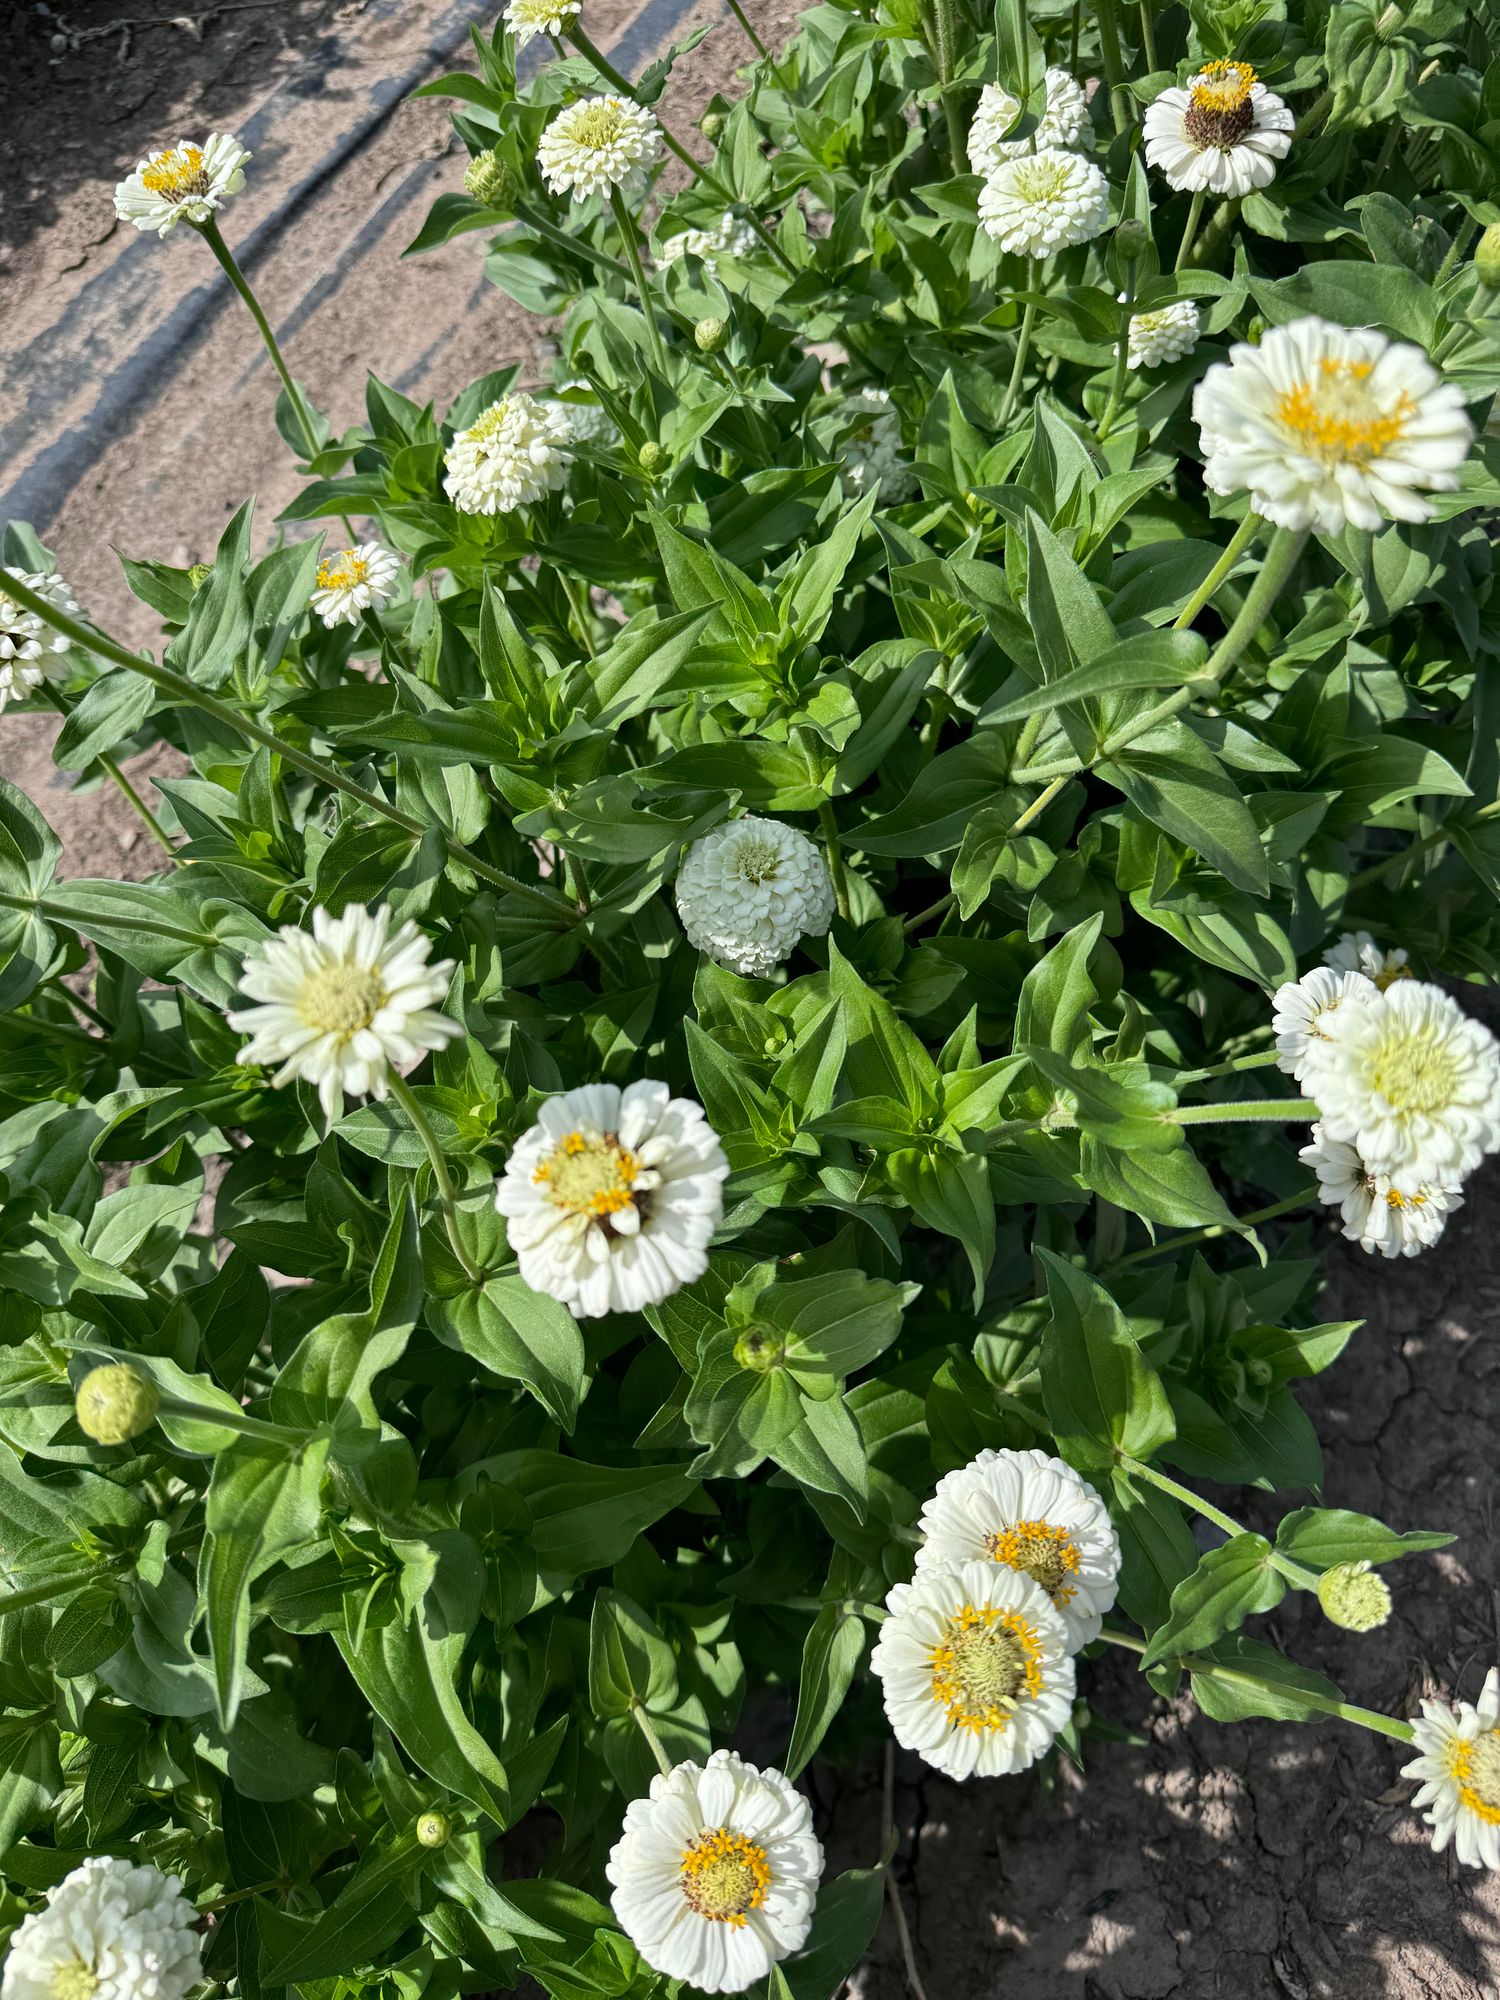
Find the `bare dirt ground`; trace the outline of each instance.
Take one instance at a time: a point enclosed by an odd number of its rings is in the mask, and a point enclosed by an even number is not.
[[[123,591],[110,551],[200,560],[245,494],[259,494],[261,543],[295,484],[271,420],[272,381],[253,330],[196,241],[139,237],[112,224],[111,187],[147,148],[214,128],[237,130],[257,153],[233,229],[298,375],[339,428],[359,416],[366,369],[439,407],[479,372],[516,359],[535,369],[550,331],[484,284],[476,238],[403,265],[397,259],[434,194],[459,180],[442,101],[405,101],[415,83],[465,62],[466,22],[487,26],[494,9],[453,0],[254,0],[128,26],[124,0],[77,0],[66,8],[15,10],[0,97],[0,188],[14,190],[0,213],[0,511],[32,518],[94,617],[133,643],[152,643],[153,619]],[[1084,1667],[1084,1687],[1099,1711],[1147,1740],[1091,1747],[1087,1775],[956,1787],[902,1759],[894,1804],[904,1838],[899,1871],[928,1999],[932,2000],[1479,2000],[1500,1993],[1500,1885],[1431,1855],[1397,1772],[1401,1749],[1352,1729],[1211,1725],[1185,1700],[1162,1705],[1114,1658]],[[1500,1379],[1500,1173],[1482,1177],[1437,1254],[1393,1268],[1331,1241],[1325,1317],[1368,1320],[1339,1365],[1304,1393],[1327,1452],[1327,1502],[1459,1534],[1453,1551],[1399,1566],[1392,1622],[1364,1639],[1335,1630],[1300,1596],[1260,1623],[1362,1704],[1408,1714],[1422,1691],[1473,1696],[1500,1649],[1493,1437]],[[0,770],[34,794],[65,839],[68,873],[142,876],[154,855],[113,793],[77,796],[50,764],[51,725],[11,714],[0,739]],[[604,48],[623,42],[637,71],[657,52],[637,16],[669,40],[707,19],[721,24],[673,82],[666,111],[686,129],[716,87],[730,90],[743,47],[717,0],[589,0],[589,25]],[[879,1843],[880,1769],[814,1768],[833,1863],[869,1863]],[[853,1986],[861,2000],[900,2000],[906,1981],[889,1919]],[[796,0],[756,0],[751,13],[773,45],[789,32]],[[131,766],[147,790],[161,753]]]

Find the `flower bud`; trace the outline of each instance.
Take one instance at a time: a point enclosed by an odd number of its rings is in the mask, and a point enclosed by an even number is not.
[[[1252,317],[1247,327],[1247,338],[1250,344],[1255,346],[1259,345],[1266,331],[1266,323],[1263,317],[1257,315]]]
[[[450,1820],[442,1812],[430,1811],[421,1815],[416,1822],[416,1838],[421,1847],[429,1849],[439,1849],[446,1845],[453,1831]]]
[[[510,165],[493,149],[472,159],[464,173],[464,186],[475,200],[494,210],[509,212],[520,192],[519,180]]]
[[[1473,256],[1474,269],[1480,283],[1488,290],[1500,290],[1500,223],[1488,225],[1480,238]]]
[[[127,1364],[105,1364],[92,1369],[79,1385],[75,1398],[75,1416],[85,1435],[103,1446],[120,1445],[143,1434],[155,1422],[160,1399],[155,1383]]]
[[[1374,1572],[1369,1561],[1352,1564],[1341,1564],[1327,1570],[1318,1580],[1317,1593],[1320,1605],[1329,1621],[1342,1628],[1358,1632],[1368,1632],[1387,1622],[1392,1606],[1391,1593],[1383,1578]]]
[[[711,110],[704,115],[700,122],[700,129],[704,137],[712,143],[716,143],[724,130],[725,118],[723,113]]]
[[[735,1360],[740,1367],[759,1374],[769,1373],[783,1365],[786,1345],[780,1336],[760,1326],[752,1325],[744,1331],[736,1342],[733,1352]]]
[[[214,572],[211,564],[199,563],[191,566],[187,572],[189,583],[194,594],[205,585]]]
[[[640,446],[637,455],[637,460],[641,470],[646,474],[653,477],[665,469],[669,462],[669,455],[665,448],[655,441],[648,440]]]
[[[723,318],[707,317],[697,322],[694,331],[695,344],[704,354],[714,354],[720,351],[727,341],[729,330]]]
[[[1134,218],[1127,218],[1120,223],[1114,233],[1113,246],[1121,258],[1127,262],[1134,262],[1141,257],[1151,240],[1150,233],[1145,224]]]

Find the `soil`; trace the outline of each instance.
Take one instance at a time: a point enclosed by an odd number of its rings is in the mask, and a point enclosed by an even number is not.
[[[551,332],[485,284],[475,238],[406,264],[397,260],[433,196],[459,179],[443,101],[409,99],[415,84],[466,62],[468,22],[487,26],[495,8],[458,0],[246,0],[129,22],[124,0],[16,10],[0,107],[0,188],[25,190],[0,207],[0,512],[32,519],[92,616],[132,644],[154,643],[153,617],[124,592],[110,547],[180,563],[203,559],[244,494],[258,493],[261,545],[296,483],[271,421],[272,382],[255,334],[195,240],[141,238],[112,224],[111,187],[150,146],[215,128],[236,130],[257,153],[233,232],[299,377],[339,429],[360,416],[365,369],[439,407],[479,372],[515,360],[536,372]],[[1086,1773],[956,1787],[903,1756],[897,1763],[898,1875],[929,2000],[1481,2000],[1500,1991],[1500,1883],[1431,1854],[1398,1772],[1402,1748],[1348,1727],[1217,1726],[1185,1698],[1166,1705],[1115,1655],[1082,1671],[1093,1706],[1145,1742],[1090,1744]],[[1459,1535],[1453,1550],[1396,1568],[1393,1619],[1364,1638],[1335,1630],[1300,1596],[1257,1625],[1364,1705],[1409,1714],[1424,1691],[1473,1697],[1500,1648],[1493,1421],[1500,1395],[1500,1171],[1479,1177],[1437,1254],[1391,1266],[1330,1238],[1325,1316],[1368,1322],[1337,1366],[1303,1393],[1327,1452],[1327,1502]],[[142,877],[155,853],[113,791],[82,797],[50,763],[52,724],[9,714],[0,743],[0,771],[37,797],[65,840],[66,873]],[[589,0],[590,31],[638,72],[665,41],[711,19],[717,30],[675,77],[664,109],[685,130],[715,89],[729,90],[744,47],[720,0]],[[832,1866],[871,1862],[881,1818],[881,1771],[814,1768]],[[896,1931],[888,1916],[850,1990],[862,2000],[897,2000],[907,1990]],[[796,0],[756,0],[751,14],[773,46],[789,33]],[[159,749],[129,767],[143,789],[168,759]]]

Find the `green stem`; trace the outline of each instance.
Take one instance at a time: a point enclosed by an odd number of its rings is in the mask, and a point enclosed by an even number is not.
[[[643,1705],[638,1700],[631,1703],[631,1712],[663,1776],[670,1775],[673,1767],[662,1743]]]
[[[1135,267],[1132,263],[1127,273],[1121,305],[1121,317],[1113,372],[1107,403],[1096,433],[1097,440],[1102,446],[1120,409],[1128,368],[1129,336],[1135,287]]]
[[[517,220],[523,222],[533,233],[572,255],[581,255],[596,265],[627,283],[632,279],[629,267],[591,243],[582,235],[570,236],[528,204],[518,200],[512,204],[512,211]]]
[[[127,802],[141,819],[152,837],[175,862],[177,850],[154,814],[113,757],[99,752],[94,759],[112,780]],[[55,688],[44,682],[39,693],[59,715],[65,718],[72,712],[67,703]]]
[[[965,136],[952,89],[954,58],[954,25],[950,0],[925,0],[924,10],[927,42],[939,80],[939,99],[945,123],[951,173],[956,176],[962,171],[965,157]]]
[[[1154,24],[1152,14],[1152,0],[1139,0],[1139,11],[1141,26],[1141,43],[1147,74],[1153,74],[1157,69],[1157,56],[1154,35]]]
[[[1174,273],[1182,272],[1190,255],[1200,222],[1206,199],[1206,192],[1200,188],[1193,193],[1174,265]]]
[[[1231,1233],[1229,1224],[1211,1224],[1149,1246],[1108,1264],[1109,1276],[1164,1255],[1168,1255],[1201,1242],[1210,1241]],[[1316,1187],[1309,1187],[1296,1194],[1238,1218],[1240,1228],[1249,1228],[1318,1202]]]
[[[1310,1709],[1366,1728],[1397,1741],[1409,1744],[1413,1739],[1412,1725],[1399,1719],[1298,1688],[1296,1699]],[[1211,1672],[1218,1677],[1261,1690],[1267,1689],[1272,1684],[1241,1668],[1231,1668],[1215,1661],[1187,1654],[1174,1663],[1190,1672]],[[1145,1643],[1113,1626],[1104,1626],[1099,1635],[1103,1641],[1138,1655],[1146,1653]]]
[[[759,58],[769,64],[772,62],[769,50],[747,16],[739,0],[729,0],[730,9]]]
[[[928,922],[943,915],[957,900],[955,892],[951,888],[923,911],[903,921],[903,932],[911,933],[921,928]]]
[[[1180,1089],[1190,1084],[1272,1065],[1279,1061],[1279,1053],[1274,1048],[1242,1055],[1211,1066],[1178,1073],[1175,1084]]]
[[[256,1896],[265,1894],[285,1886],[285,1879],[280,1877],[248,1888],[239,1889],[225,1895],[196,1905],[200,1915],[215,1913]]]
[[[1304,112],[1295,125],[1292,137],[1293,148],[1299,145],[1321,126],[1332,107],[1334,94],[1332,88],[1326,88],[1321,94]]]
[[[820,801],[818,812],[827,856],[830,878],[834,889],[838,914],[847,921],[851,914],[850,893],[840,835],[832,802]]]
[[[0,1617],[71,1594],[102,1578],[106,1578],[127,1567],[131,1559],[126,1556],[117,1556],[87,1569],[57,1576],[0,1596]]]
[[[1109,89],[1112,120],[1117,134],[1128,131],[1133,121],[1128,93],[1125,88],[1124,66],[1114,0],[1095,0],[1095,11],[1104,73]]]
[[[1346,897],[1384,875],[1388,870],[1421,854],[1452,837],[1446,821],[1406,847],[1392,852],[1351,878],[1346,893]],[[1468,816],[1464,824],[1469,825],[1495,817],[1500,811],[1500,801],[1495,801]]]
[[[1118,1458],[1121,1467],[1133,1476],[1144,1479],[1218,1527],[1233,1539],[1248,1532],[1239,1522],[1190,1489],[1148,1464],[1120,1451]],[[1318,1582],[1317,1573],[1272,1549],[1268,1559],[1274,1567],[1298,1588],[1316,1591]]]
[[[260,1443],[277,1445],[293,1453],[301,1453],[313,1439],[314,1432],[257,1419],[238,1409],[232,1411],[218,1407],[199,1404],[189,1399],[162,1396],[158,1406],[158,1415],[180,1417],[235,1432]]]
[[[1236,529],[1230,541],[1202,583],[1174,622],[1172,630],[1180,630],[1190,627],[1235,566],[1259,527],[1263,525],[1261,517],[1251,509]]]
[[[1042,791],[1021,813],[1010,829],[1008,838],[1022,831],[1044,812],[1069,781],[1073,773],[1064,773],[1053,778]]]
[[[636,221],[629,211],[618,187],[611,187],[609,199],[624,245],[644,317],[653,366],[658,376],[665,380],[668,375],[666,355],[656,318],[655,311],[640,252]]]
[[[1191,261],[1196,265],[1201,265],[1214,254],[1239,214],[1241,203],[1239,199],[1222,201],[1210,218],[1209,223],[1194,249]]]
[[[1082,0],[1074,0],[1071,19],[1068,68],[1075,76],[1078,71],[1082,21]]]
[[[1036,300],[1030,299],[1025,307],[1010,377],[996,425],[997,430],[1003,431],[1013,412],[1019,395],[1037,311]],[[1027,281],[1027,292],[1034,291],[1038,281],[1037,260],[1028,258]]]
[[[1319,1107],[1309,1099],[1248,1100],[1239,1102],[1191,1106],[1177,1106],[1167,1117],[1167,1122],[1182,1126],[1224,1123],[1314,1121],[1320,1116]]]
[[[579,639],[590,660],[598,659],[598,650],[592,632],[592,622],[588,606],[586,591],[581,593],[575,580],[559,569],[554,571],[571,611]]]
[[[317,435],[301,391],[290,373],[268,321],[253,291],[223,237],[216,217],[211,216],[207,221],[196,226],[252,316],[295,413],[303,435],[307,458],[313,458],[319,449]]]
[[[448,1237],[455,1256],[470,1281],[477,1287],[484,1284],[484,1273],[474,1263],[463,1244],[459,1228],[456,1194],[441,1146],[433,1129],[414,1093],[403,1077],[391,1070],[387,1080],[391,1096],[402,1108],[425,1148],[433,1172]]]

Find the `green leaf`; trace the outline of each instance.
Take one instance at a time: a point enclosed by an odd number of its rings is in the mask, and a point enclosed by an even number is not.
[[[788,1778],[795,1779],[812,1759],[843,1703],[864,1652],[866,1634],[861,1617],[834,1603],[819,1610],[803,1646],[796,1716],[783,1768]]]
[[[1224,1638],[1192,1663],[1191,1689],[1203,1713],[1214,1721],[1231,1722],[1260,1717],[1278,1721],[1311,1722],[1326,1720],[1326,1702],[1342,1700],[1338,1688],[1323,1676],[1291,1661],[1271,1647],[1238,1635]]]
[[[559,1589],[591,1569],[610,1567],[622,1559],[645,1529],[687,1498],[695,1483],[683,1468],[670,1466],[610,1467],[589,1464],[549,1451],[527,1449],[484,1460],[467,1475],[494,1478],[524,1497],[532,1513],[532,1545],[540,1572]]]
[[[586,1372],[584,1342],[577,1323],[566,1307],[530,1287],[517,1275],[487,1277],[481,1290],[467,1289],[450,1297],[429,1296],[427,1311],[435,1332],[446,1344],[459,1348],[500,1380],[520,1382],[565,1432],[574,1428]]]
[[[1118,1306],[1099,1283],[1039,1244],[1035,1250],[1045,1271],[1051,1320],[1043,1335],[1040,1366],[1044,1401],[1060,1455],[1085,1472],[1110,1469],[1118,1451],[1146,1460],[1174,1435],[1172,1407],[1159,1376],[1144,1356]]]
[[[1319,1570],[1362,1561],[1377,1565],[1405,1556],[1452,1545],[1454,1535],[1425,1531],[1395,1532],[1373,1517],[1340,1509],[1302,1508],[1284,1517],[1277,1528],[1276,1548],[1300,1563]]]
[[[1207,644],[1198,635],[1184,631],[1167,630],[1134,635],[1112,644],[1081,666],[1050,679],[1046,684],[1008,701],[984,705],[979,718],[988,725],[997,726],[1056,709],[1068,702],[1134,689],[1175,688],[1194,678],[1207,658]]]
[[[674,1653],[648,1615],[633,1599],[617,1591],[601,1590],[595,1594],[590,1622],[588,1684],[590,1706],[599,1720],[628,1715],[637,1706],[651,1710],[669,1708],[676,1702],[678,1682]]]
[[[808,1940],[801,1951],[782,1962],[776,1970],[792,2000],[833,2000],[868,1949],[880,1921],[884,1900],[884,1867],[848,1870],[820,1890]]]
[[[1141,1665],[1145,1667],[1212,1646],[1223,1634],[1236,1630],[1247,1616],[1273,1608],[1285,1594],[1286,1582],[1271,1563],[1271,1545],[1258,1534],[1242,1533],[1203,1555],[1194,1571],[1173,1589],[1168,1620],[1153,1633]]]
[[[294,1917],[261,1900],[256,1907],[262,1945],[262,1981],[267,1988],[338,1976],[375,1962],[410,1921],[420,1854],[414,1835],[409,1833],[368,1850],[332,1902],[313,1919]]]

